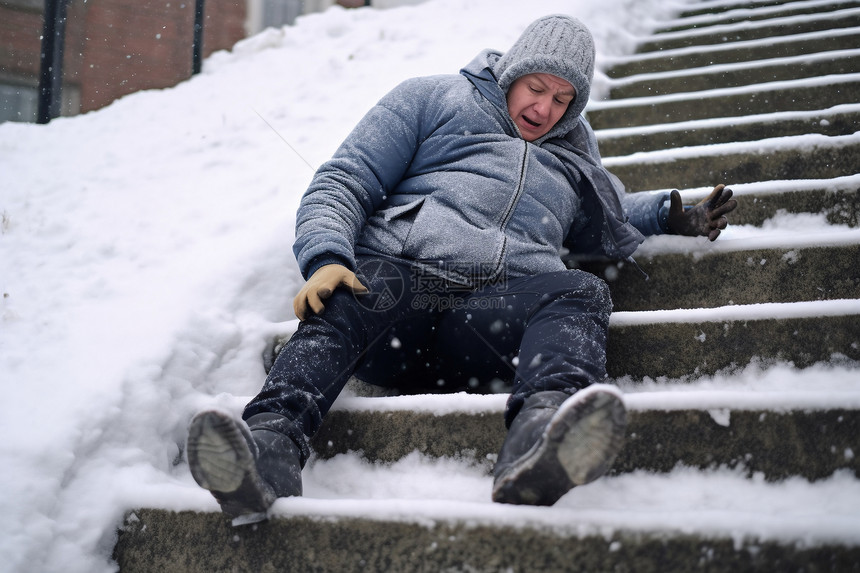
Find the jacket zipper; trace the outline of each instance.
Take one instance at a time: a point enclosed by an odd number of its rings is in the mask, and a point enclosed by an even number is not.
[[[495,268],[489,280],[493,282],[497,280],[502,272],[505,259],[507,237],[504,231],[511,218],[516,207],[524,191],[525,178],[525,174],[529,152],[529,143],[523,140],[524,148],[519,173],[519,180],[514,194],[499,224],[499,229],[502,234],[502,247],[500,251],[498,260],[495,263]]]

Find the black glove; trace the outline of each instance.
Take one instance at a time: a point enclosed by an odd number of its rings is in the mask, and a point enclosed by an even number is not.
[[[721,230],[726,228],[728,224],[726,214],[734,210],[737,206],[737,201],[731,198],[733,194],[731,190],[726,188],[724,184],[718,184],[710,195],[691,208],[685,209],[679,191],[673,190],[670,195],[670,206],[668,215],[667,224],[670,233],[689,236],[706,236],[713,242],[720,234]]]

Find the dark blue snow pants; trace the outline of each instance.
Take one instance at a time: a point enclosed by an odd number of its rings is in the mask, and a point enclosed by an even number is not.
[[[308,441],[318,431],[323,418],[352,375],[370,383],[416,391],[452,391],[484,388],[511,393],[504,418],[508,427],[527,397],[539,391],[560,390],[571,394],[606,377],[606,341],[611,302],[608,288],[602,280],[584,271],[569,270],[511,279],[476,290],[460,289],[405,261],[361,258],[356,273],[370,293],[358,296],[340,287],[325,303],[325,311],[304,320],[278,356],[259,395],[248,404],[243,415],[245,419],[266,412],[264,426],[292,437],[303,451],[303,464],[309,453]]]

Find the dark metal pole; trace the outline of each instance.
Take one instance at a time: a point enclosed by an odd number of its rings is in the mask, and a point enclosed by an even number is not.
[[[40,60],[39,92],[38,99],[37,122],[44,124],[60,114],[61,102],[63,56],[64,48],[64,40],[67,0],[45,0],[43,31]]]
[[[195,11],[193,37],[192,75],[200,73],[202,66],[203,37],[204,21],[204,0],[195,0]]]

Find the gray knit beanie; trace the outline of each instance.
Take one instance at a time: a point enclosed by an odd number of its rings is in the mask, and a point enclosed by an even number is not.
[[[571,119],[575,120],[584,109],[588,101],[594,68],[595,50],[591,33],[579,20],[565,15],[549,15],[536,20],[527,28],[507,53],[500,57],[493,67],[493,71],[503,92],[506,93],[514,81],[523,76],[534,73],[548,73],[568,81],[576,90],[576,98],[570,104],[564,117],[566,125],[571,123]]]

